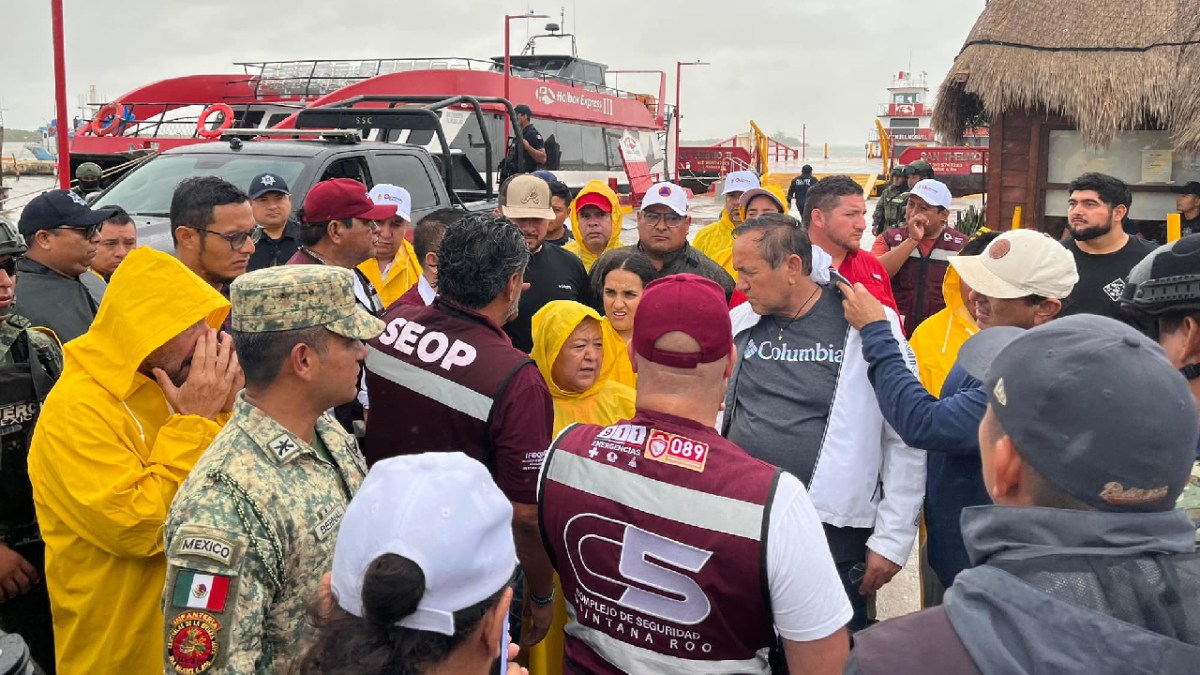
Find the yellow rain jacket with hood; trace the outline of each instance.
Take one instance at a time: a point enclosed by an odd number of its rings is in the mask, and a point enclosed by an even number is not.
[[[606,317],[602,322],[602,328],[604,344],[604,361],[601,376],[635,389],[637,380],[628,351],[628,346],[624,339]]]
[[[548,303],[532,317],[533,348],[531,354],[547,384],[553,400],[554,410],[554,436],[568,426],[577,423],[607,426],[619,420],[633,418],[635,411],[635,390],[607,378],[605,364],[601,364],[600,374],[591,388],[583,392],[567,392],[557,385],[552,376],[553,364],[570,335],[584,319],[589,317],[601,323],[601,317],[595,310],[573,301],[559,300]],[[568,618],[562,590],[556,575],[555,582],[555,617],[547,637],[530,650],[529,672],[533,675],[559,675],[563,672],[564,628]],[[604,359],[608,358],[609,333],[602,331],[605,344]]]
[[[166,568],[162,530],[170,504],[179,486],[221,428],[219,421],[173,412],[156,380],[137,371],[150,353],[201,320],[218,329],[229,312],[230,303],[172,256],[145,247],[132,251],[114,275],[100,309],[88,332],[64,346],[65,370],[45,402],[32,442],[28,462],[38,518],[46,547],[46,581],[51,598],[58,674],[162,672],[163,622],[160,601]]]
[[[358,269],[367,277],[378,293],[383,306],[387,308],[419,281],[422,269],[411,243],[402,238],[398,249],[389,267],[385,279],[377,259],[371,258],[358,265]]]
[[[720,265],[736,280],[737,276],[732,260],[732,252],[734,239],[733,234],[735,226],[728,212],[723,208],[720,219],[700,229],[695,235],[692,245]],[[762,187],[775,197],[783,213],[787,213],[785,196],[781,190],[773,184],[766,183],[765,179]],[[744,218],[744,208],[739,215]]]
[[[590,272],[591,268],[600,255],[594,254],[583,245],[583,233],[580,226],[577,205],[580,197],[592,193],[599,193],[608,199],[611,205],[612,229],[609,241],[602,253],[625,246],[619,240],[624,216],[618,197],[604,182],[597,180],[591,180],[580,191],[570,206],[570,215],[574,239],[564,246],[565,250],[575,254],[581,259],[586,270]]]
[[[945,308],[923,321],[914,331],[909,341],[917,361],[919,379],[928,391],[939,396],[946,377],[956,361],[959,350],[964,342],[979,330],[971,313],[961,297],[961,279],[953,267],[948,267],[942,285]]]

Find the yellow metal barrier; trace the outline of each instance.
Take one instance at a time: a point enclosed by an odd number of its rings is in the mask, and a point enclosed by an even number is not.
[[[1015,206],[1014,210],[1011,229],[1016,230],[1020,229],[1021,225],[1022,215],[1022,206]]]
[[[1182,222],[1180,213],[1169,213],[1167,217],[1166,238],[1168,243],[1178,240],[1181,236],[1181,228]]]

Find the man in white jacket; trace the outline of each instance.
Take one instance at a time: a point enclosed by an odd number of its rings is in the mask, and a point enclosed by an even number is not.
[[[869,381],[858,332],[844,318],[839,292],[829,284],[830,256],[812,244],[796,219],[775,213],[752,219],[734,231],[733,264],[739,275],[738,287],[749,300],[731,313],[735,342],[741,356],[730,383],[720,432],[752,455],[791,472],[803,482],[824,525],[830,549],[855,613],[848,627],[853,631],[867,626],[867,599],[899,572],[912,548],[924,491],[925,453],[907,446],[883,419]],[[888,320],[910,367],[915,371],[915,362],[903,336],[897,316],[888,309]]]

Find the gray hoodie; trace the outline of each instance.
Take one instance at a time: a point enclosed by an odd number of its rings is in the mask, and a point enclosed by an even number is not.
[[[1200,674],[1200,556],[1193,555],[1195,531],[1184,511],[1124,514],[1036,508],[981,506],[963,510],[961,530],[974,567],[960,574],[946,596],[945,613],[980,671],[986,675],[1029,675],[1037,673],[1104,675]],[[1123,578],[1119,588],[1101,579],[1095,570],[1144,572],[1145,578]],[[1116,570],[1107,565],[1118,556],[1130,562]],[[1073,571],[1054,572],[1066,561]]]

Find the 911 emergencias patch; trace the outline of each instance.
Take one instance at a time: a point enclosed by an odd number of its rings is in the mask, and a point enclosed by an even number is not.
[[[709,449],[709,444],[655,429],[650,432],[646,442],[644,456],[649,459],[677,466],[699,472],[704,471]]]
[[[169,660],[176,673],[187,675],[194,675],[208,670],[214,663],[219,648],[218,635],[220,624],[213,616],[205,612],[190,611],[179,614],[171,620],[168,642]]]

